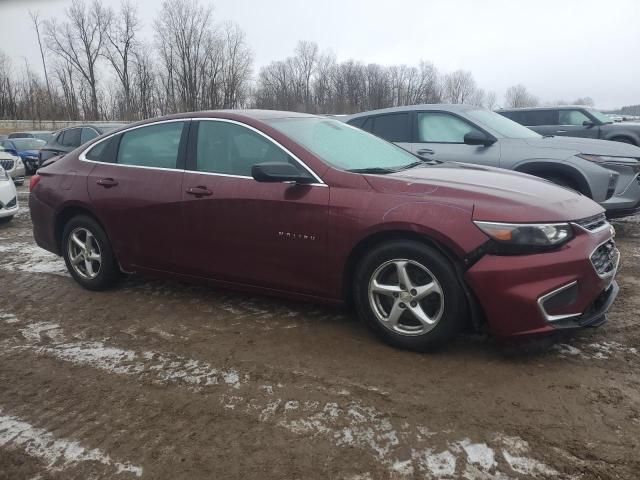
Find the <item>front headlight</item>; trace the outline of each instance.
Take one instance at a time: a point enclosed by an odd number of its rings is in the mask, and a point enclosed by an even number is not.
[[[619,163],[623,165],[633,166],[634,164],[638,164],[638,159],[630,157],[622,157],[601,155],[587,154],[578,154],[576,156],[585,160],[596,163]]]
[[[551,247],[558,246],[570,240],[573,236],[573,229],[569,223],[537,224],[517,224],[475,221],[476,226],[491,238],[500,244],[517,247]]]

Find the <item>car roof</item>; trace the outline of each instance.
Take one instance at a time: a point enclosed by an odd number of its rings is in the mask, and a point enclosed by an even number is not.
[[[348,120],[364,116],[376,115],[380,114],[391,113],[417,111],[428,111],[433,110],[455,112],[463,112],[473,110],[483,109],[484,108],[473,105],[465,104],[419,104],[417,105],[403,106],[393,107],[363,112],[351,115],[345,118],[341,118],[341,120]]]
[[[563,105],[561,106],[545,106],[531,107],[509,108],[503,108],[496,110],[496,112],[507,111],[520,111],[543,110],[553,110],[578,109],[592,109],[593,107],[582,105]]]

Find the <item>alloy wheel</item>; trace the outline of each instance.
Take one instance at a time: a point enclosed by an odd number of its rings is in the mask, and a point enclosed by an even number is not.
[[[414,336],[424,334],[432,330],[439,323],[444,311],[444,294],[441,284],[432,272],[425,266],[413,260],[403,259],[394,259],[384,263],[375,270],[370,279],[368,289],[368,295],[371,307],[378,321],[387,328],[397,333]]]
[[[71,265],[75,272],[83,278],[88,279],[95,279],[100,272],[102,264],[102,256],[100,246],[94,235],[86,228],[82,227],[78,227],[69,234],[68,241],[68,252]]]

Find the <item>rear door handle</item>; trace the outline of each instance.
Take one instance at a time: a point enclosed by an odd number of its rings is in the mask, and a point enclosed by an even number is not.
[[[195,197],[211,196],[213,192],[207,188],[203,186],[198,186],[196,187],[191,187],[186,190],[186,193],[192,195],[197,196]]]
[[[416,152],[419,155],[433,155],[435,152],[431,149],[421,149]]]
[[[118,185],[118,182],[112,178],[104,178],[97,180],[97,184],[105,188],[109,188],[114,187]]]

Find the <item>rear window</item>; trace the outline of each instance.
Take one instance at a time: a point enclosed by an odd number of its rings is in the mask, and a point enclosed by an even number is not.
[[[72,128],[64,131],[59,139],[59,144],[69,147],[77,147],[81,145],[81,128]]]

